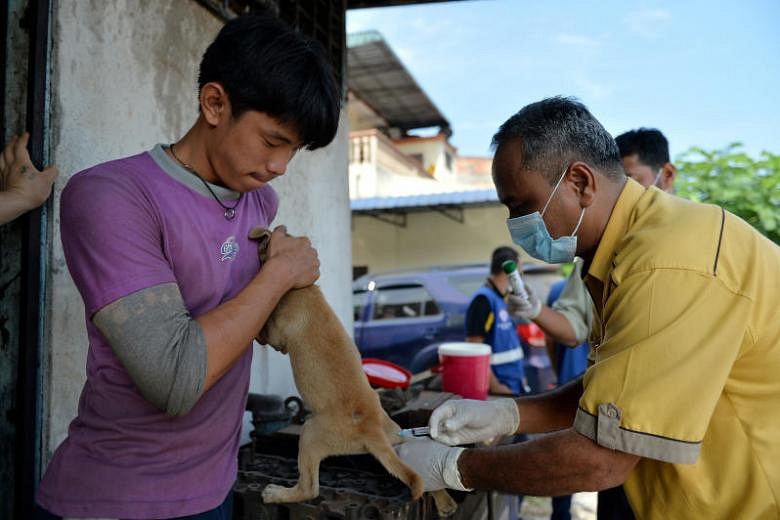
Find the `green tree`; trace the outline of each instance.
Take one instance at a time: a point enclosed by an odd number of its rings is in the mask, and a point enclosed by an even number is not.
[[[678,179],[675,185],[677,194],[682,197],[699,202],[716,204],[737,215],[749,223],[775,243],[780,244],[780,156],[765,151],[761,153],[758,159],[752,158],[742,150],[742,143],[733,143],[724,149],[708,151],[694,146],[679,156],[675,163],[678,169]]]

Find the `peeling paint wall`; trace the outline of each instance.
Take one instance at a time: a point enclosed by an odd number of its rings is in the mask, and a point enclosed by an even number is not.
[[[203,52],[223,23],[194,1],[159,2],[148,0],[101,1],[64,0],[56,3],[53,22],[52,129],[53,158],[62,173],[56,184],[55,216],[59,214],[59,195],[70,175],[97,163],[150,149],[155,143],[175,141],[192,125],[197,117],[197,68]],[[321,286],[343,320],[351,328],[350,293],[351,267],[345,117],[336,141],[325,149],[313,153],[301,152],[291,165],[287,175],[273,183],[280,196],[281,206],[277,223],[286,223],[292,233],[310,235],[322,262]],[[51,261],[51,327],[48,345],[48,371],[44,413],[44,458],[46,462],[66,434],[68,425],[76,413],[79,394],[85,378],[86,340],[83,305],[67,271],[59,237],[59,220],[55,217],[55,235]],[[254,367],[252,388],[289,394],[291,379],[285,375],[288,359],[262,354]],[[274,375],[270,384],[261,377]]]
[[[464,223],[457,222],[433,211],[408,214],[406,227],[399,227],[368,216],[357,216],[353,217],[352,259],[355,266],[365,266],[373,273],[390,270],[419,268],[474,263],[488,263],[493,250],[497,247],[513,245],[506,226],[507,210],[498,204],[492,206],[464,209]]]

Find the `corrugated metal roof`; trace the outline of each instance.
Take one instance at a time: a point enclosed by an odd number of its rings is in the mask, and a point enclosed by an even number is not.
[[[386,197],[376,197],[351,200],[350,207],[353,212],[365,212],[383,210],[408,210],[419,209],[437,206],[464,206],[497,203],[498,199],[495,189],[435,193],[421,195]]]
[[[347,0],[347,9],[370,8],[395,6],[419,4],[440,2],[453,1],[456,0]]]
[[[412,129],[438,126],[448,133],[450,124],[414,79],[378,31],[365,31],[347,35],[347,74],[348,86],[357,96],[385,119],[393,126],[405,131]]]

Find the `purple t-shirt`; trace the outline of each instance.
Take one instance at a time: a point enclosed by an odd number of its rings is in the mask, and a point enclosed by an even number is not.
[[[61,235],[68,267],[85,304],[89,345],[86,368],[87,379],[80,398],[77,417],[71,422],[67,437],[58,448],[40,484],[37,502],[52,513],[72,517],[127,517],[140,519],[190,515],[214,508],[224,500],[236,477],[239,440],[250,375],[251,347],[184,417],[171,417],[144,400],[109,344],[90,320],[96,311],[117,299],[158,284],[177,283],[189,313],[196,318],[236,295],[260,269],[255,243],[248,239],[248,232],[256,225],[269,226],[278,208],[277,196],[270,186],[244,194],[238,202],[235,219],[227,221],[219,204],[200,181],[172,160],[159,145],[150,152],[98,165],[73,176],[61,196]],[[233,206],[236,194],[218,186],[211,186],[226,206]]]

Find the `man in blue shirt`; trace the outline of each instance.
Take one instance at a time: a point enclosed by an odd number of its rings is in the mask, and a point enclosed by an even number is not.
[[[476,291],[466,312],[466,338],[468,342],[483,343],[490,345],[492,349],[489,393],[494,394],[506,394],[517,395],[525,393],[523,351],[516,330],[516,324],[508,311],[505,299],[509,288],[509,279],[502,269],[502,263],[510,259],[519,265],[519,255],[515,249],[508,247],[499,247],[492,253],[490,272],[485,284]]]

